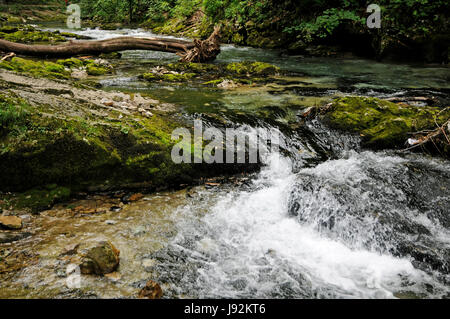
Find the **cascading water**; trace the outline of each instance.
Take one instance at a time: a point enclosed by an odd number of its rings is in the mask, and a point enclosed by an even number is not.
[[[341,154],[342,158],[326,161],[314,167],[295,169],[295,160],[276,153],[270,155],[262,172],[245,189],[223,189],[212,195],[210,190],[195,194],[190,204],[178,209],[177,218],[183,221],[178,223],[176,237],[166,248],[153,256],[160,261],[152,273],[161,281],[169,283],[169,297],[236,298],[388,298],[396,296],[415,296],[442,297],[449,293],[448,280],[449,233],[444,226],[449,221],[445,213],[450,197],[448,191],[441,192],[440,204],[422,199],[423,209],[413,207],[411,192],[417,191],[417,196],[425,195],[423,189],[408,176],[408,171],[426,165],[437,173],[422,177],[421,185],[446,183],[450,169],[447,162],[436,160],[423,160],[420,156],[408,158],[382,153],[349,151]],[[213,202],[203,200],[214,198]]]

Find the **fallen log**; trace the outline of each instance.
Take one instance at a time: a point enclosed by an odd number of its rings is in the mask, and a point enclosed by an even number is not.
[[[183,62],[204,62],[214,60],[220,52],[219,32],[220,28],[216,28],[207,40],[202,41],[197,39],[193,42],[181,40],[162,38],[145,38],[125,37],[96,41],[72,41],[58,45],[31,45],[12,42],[0,39],[0,51],[9,52],[22,55],[44,57],[67,57],[88,54],[97,55],[103,53],[108,53],[127,50],[149,50],[175,53],[181,57]]]
[[[215,26],[213,33],[207,38],[209,39],[202,41],[194,38],[194,46],[195,47],[184,53],[176,53],[182,57],[181,62],[205,62],[209,61],[214,60],[221,51],[220,48],[220,27]]]

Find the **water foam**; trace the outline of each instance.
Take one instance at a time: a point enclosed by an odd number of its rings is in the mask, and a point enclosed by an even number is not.
[[[205,209],[209,212],[197,219],[193,219],[199,207],[194,206],[184,207],[182,213],[188,221],[180,225],[180,232],[172,245],[190,256],[189,260],[196,264],[197,272],[189,281],[182,284],[192,285],[188,291],[197,291],[199,297],[262,297],[326,297],[389,298],[407,282],[423,282],[428,275],[413,267],[410,260],[363,249],[354,249],[341,242],[323,236],[309,225],[304,225],[287,215],[289,195],[296,180],[289,159],[272,154],[267,161],[267,166],[253,184],[252,191],[244,192],[240,191],[223,193],[212,207]],[[355,174],[345,166],[336,165],[333,172],[336,178],[348,180]],[[315,169],[322,173],[330,169],[326,164]]]

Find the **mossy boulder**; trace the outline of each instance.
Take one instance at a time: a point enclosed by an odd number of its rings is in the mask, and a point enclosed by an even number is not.
[[[176,117],[164,112],[151,115],[130,104],[129,109],[135,108],[136,112],[123,112],[121,106],[114,107],[114,93],[99,92],[77,89],[74,98],[67,94],[60,96],[57,89],[51,92],[47,89],[34,92],[31,86],[26,96],[33,102],[19,98],[8,92],[0,94],[0,118],[3,122],[0,137],[0,170],[2,174],[0,181],[0,191],[25,192],[31,189],[36,189],[31,193],[25,193],[19,202],[24,202],[29,196],[30,202],[26,206],[32,206],[34,211],[45,209],[54,202],[68,196],[69,189],[73,191],[97,190],[108,190],[135,187],[144,187],[150,189],[162,189],[190,183],[203,177],[256,170],[259,166],[250,164],[231,166],[187,163],[177,164],[172,160],[171,153],[173,146],[178,142],[170,137],[175,128],[184,127],[190,124],[180,122]],[[111,106],[93,104],[82,100],[86,96],[96,95],[101,94],[102,98],[110,96]],[[56,107],[41,103],[44,94],[49,94],[49,101],[55,101],[55,93],[62,99]],[[45,185],[55,184],[65,188],[46,189]],[[130,98],[119,103],[131,103],[134,99]],[[33,200],[42,196],[43,203]],[[31,99],[36,94],[36,100]]]
[[[158,116],[150,118],[139,116],[128,117],[122,121],[114,119],[120,115],[115,113],[108,121],[101,123],[89,120],[87,116],[50,116],[46,106],[33,107],[22,100],[0,95],[2,101],[0,115],[3,123],[0,144],[0,167],[4,173],[0,182],[0,189],[20,189],[53,183],[69,185],[105,180],[113,182],[115,178],[130,182],[138,180],[162,180],[165,174],[178,171],[171,162],[170,153],[171,140],[170,135],[174,127]],[[115,169],[123,167],[119,172]]]
[[[45,31],[38,30],[31,26],[25,25],[26,26],[12,27],[4,27],[0,28],[0,38],[11,42],[22,43],[54,43],[65,42],[69,38],[81,38],[75,34],[69,33],[61,33],[57,32]]]
[[[58,60],[54,62],[28,59],[18,57],[14,57],[9,61],[0,61],[0,68],[16,72],[33,76],[38,78],[61,79],[71,79],[72,71],[81,69],[86,71],[90,76],[99,76],[114,72],[112,66],[98,63],[94,60],[86,59],[80,59],[74,58]]]
[[[275,75],[281,70],[277,67],[268,63],[260,62],[235,62],[227,65],[226,68],[228,71],[234,73],[238,75],[247,75],[245,74],[262,76],[263,75]]]
[[[193,78],[197,74],[191,73],[166,73],[162,74],[154,73],[143,73],[142,78],[148,81],[152,81],[156,80],[158,81],[173,82],[185,82]]]
[[[120,59],[122,56],[123,55],[119,52],[111,52],[109,53],[101,53],[99,56],[100,58],[105,59]]]
[[[120,261],[120,252],[111,242],[107,241],[99,241],[92,246],[94,247],[87,248],[80,265],[80,270],[82,274],[91,274],[102,275],[110,273],[114,271],[118,268]]]
[[[104,75],[108,73],[110,73],[110,69],[105,67],[93,64],[89,64],[86,66],[86,70],[89,75],[95,76],[99,76]]]
[[[75,58],[71,58],[67,59],[57,60],[56,64],[57,63],[64,66],[71,68],[76,67],[82,67],[86,64],[83,61],[83,60]]]
[[[17,57],[13,57],[10,61],[0,61],[0,68],[6,69],[20,73],[28,74],[38,78],[42,77],[54,79],[66,79],[70,78],[70,73],[63,65],[52,62],[32,60],[30,59],[25,59]]]
[[[360,134],[362,136],[364,145],[378,149],[383,148],[404,148],[410,133],[436,128],[436,123],[443,123],[450,118],[450,110],[448,109],[443,111],[436,107],[420,107],[403,104],[397,104],[376,98],[362,97],[343,97],[335,100],[330,109],[323,117],[325,121],[335,128]]]

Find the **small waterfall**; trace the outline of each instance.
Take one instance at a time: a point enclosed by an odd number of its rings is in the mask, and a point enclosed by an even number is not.
[[[207,298],[390,298],[404,294],[419,296],[445,296],[448,292],[445,282],[448,272],[445,263],[448,258],[448,233],[438,220],[411,207],[407,188],[411,186],[411,181],[403,180],[414,160],[384,153],[362,152],[347,152],[342,158],[328,161],[313,167],[294,170],[295,160],[276,153],[267,158],[265,167],[253,181],[243,189],[235,188],[201,192],[196,195],[190,204],[178,210],[178,234],[168,247],[153,256],[159,261],[153,272],[158,279],[170,284],[169,297],[185,296]],[[436,269],[424,269],[411,255],[417,245],[409,246],[419,234],[425,239],[420,244],[428,242],[428,248],[440,247],[441,253],[429,253],[436,261]],[[432,162],[437,168],[449,172],[448,164]],[[449,197],[444,198],[448,205]]]

